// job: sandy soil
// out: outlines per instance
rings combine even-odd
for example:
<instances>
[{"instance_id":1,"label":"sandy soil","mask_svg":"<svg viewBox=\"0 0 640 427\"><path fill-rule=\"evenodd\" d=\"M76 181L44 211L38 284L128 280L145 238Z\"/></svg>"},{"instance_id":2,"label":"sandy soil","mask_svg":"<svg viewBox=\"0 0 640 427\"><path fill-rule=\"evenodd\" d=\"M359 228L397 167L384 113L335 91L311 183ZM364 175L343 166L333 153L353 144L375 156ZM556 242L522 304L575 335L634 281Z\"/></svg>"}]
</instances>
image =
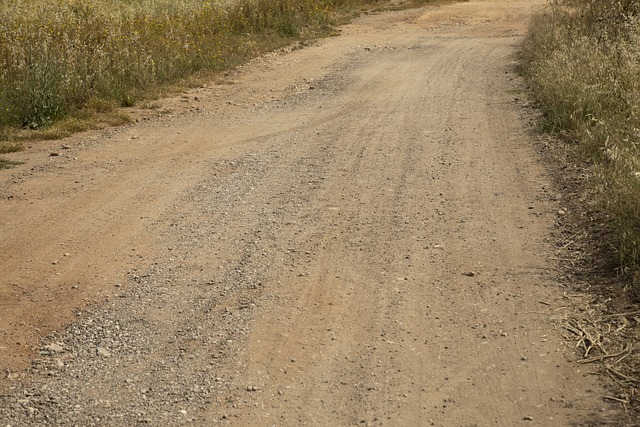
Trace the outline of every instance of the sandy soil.
<instances>
[{"instance_id":1,"label":"sandy soil","mask_svg":"<svg viewBox=\"0 0 640 427\"><path fill-rule=\"evenodd\" d=\"M36 145L11 157L26 164L0 173L0 367L0 419L4 425L357 425L420 426L602 425L614 415L602 401L603 389L586 367L576 364L559 327L566 303L549 239L558 207L552 203L555 192L535 151L512 63L529 15L542 1L479 1L366 16L343 28L341 36L264 56L226 76L226 81L192 90L179 97L160 101L161 118L140 110L134 125Z\"/></svg>"}]
</instances>

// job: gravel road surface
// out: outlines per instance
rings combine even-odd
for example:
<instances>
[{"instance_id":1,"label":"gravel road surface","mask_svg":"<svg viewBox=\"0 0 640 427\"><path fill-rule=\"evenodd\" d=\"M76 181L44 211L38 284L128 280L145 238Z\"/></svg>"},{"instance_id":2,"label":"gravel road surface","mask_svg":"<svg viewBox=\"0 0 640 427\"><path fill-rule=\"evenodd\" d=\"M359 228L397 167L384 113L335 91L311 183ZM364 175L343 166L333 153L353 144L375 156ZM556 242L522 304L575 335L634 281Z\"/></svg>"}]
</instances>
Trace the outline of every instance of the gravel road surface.
<instances>
[{"instance_id":1,"label":"gravel road surface","mask_svg":"<svg viewBox=\"0 0 640 427\"><path fill-rule=\"evenodd\" d=\"M557 209L554 189L537 153L513 62L529 17L542 1L495 0L470 2L367 15L342 28L340 36L268 54L230 73L221 81L160 101L161 118L152 111L131 111L140 119L130 126L79 135L64 141L41 143L10 157L26 163L0 174L0 426L136 426L140 425L327 426L559 426L604 424L610 415L597 377L575 362L560 327L566 302L550 239Z\"/></svg>"}]
</instances>

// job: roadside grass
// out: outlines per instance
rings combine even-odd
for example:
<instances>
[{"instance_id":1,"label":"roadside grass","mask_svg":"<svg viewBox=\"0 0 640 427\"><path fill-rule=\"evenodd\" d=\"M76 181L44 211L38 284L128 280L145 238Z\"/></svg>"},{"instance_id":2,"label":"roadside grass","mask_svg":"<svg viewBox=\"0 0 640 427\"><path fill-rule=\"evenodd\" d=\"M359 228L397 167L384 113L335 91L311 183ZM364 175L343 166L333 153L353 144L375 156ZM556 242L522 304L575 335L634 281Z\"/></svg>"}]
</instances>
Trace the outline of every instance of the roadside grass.
<instances>
[{"instance_id":1,"label":"roadside grass","mask_svg":"<svg viewBox=\"0 0 640 427\"><path fill-rule=\"evenodd\" d=\"M522 49L521 70L528 83L530 91L543 113L541 124L543 130L556 136L552 141L565 141L564 147L553 147L549 151L555 159L549 162L558 183L567 193L562 200L574 214L564 225L568 234L561 249L573 248L573 255L568 256L567 277L585 302L576 305L576 312L562 325L575 339L580 358L577 363L599 365L603 374L611 379L611 394L604 399L621 405L634 426L640 414L640 353L637 349L640 339L640 178L640 0L622 0L615 2L603 2L599 0L556 0L533 20Z\"/></svg>"},{"instance_id":2,"label":"roadside grass","mask_svg":"<svg viewBox=\"0 0 640 427\"><path fill-rule=\"evenodd\" d=\"M597 203L611 216L615 226L617 239L613 245L620 266L635 269L640 263L640 14L640 0L625 0L612 3L595 0L558 0L534 19L522 52L522 70L531 88L531 92L544 112L543 126L545 130L562 136L565 140L576 144L578 153L594 165L591 184L595 190Z\"/></svg>"},{"instance_id":3,"label":"roadside grass","mask_svg":"<svg viewBox=\"0 0 640 427\"><path fill-rule=\"evenodd\" d=\"M282 43L288 39L321 30L329 25L328 2L319 0L235 0L231 1L169 0L8 0L0 8L0 125L36 129L47 127L83 107L91 100L115 101L121 107L133 106L149 88L173 82L204 69L220 70L231 66L272 44Z\"/></svg>"},{"instance_id":4,"label":"roadside grass","mask_svg":"<svg viewBox=\"0 0 640 427\"><path fill-rule=\"evenodd\" d=\"M303 40L330 35L336 23L356 16L366 8L380 7L391 3L411 7L426 3L430 0L404 0L393 2L381 0L69 0L6 0L0 3L0 129L0 140L59 138L80 130L125 122L127 118L113 111L119 107L131 107L170 86L180 84L199 73L213 73L232 68L255 56L298 40Z\"/></svg>"}]
</instances>

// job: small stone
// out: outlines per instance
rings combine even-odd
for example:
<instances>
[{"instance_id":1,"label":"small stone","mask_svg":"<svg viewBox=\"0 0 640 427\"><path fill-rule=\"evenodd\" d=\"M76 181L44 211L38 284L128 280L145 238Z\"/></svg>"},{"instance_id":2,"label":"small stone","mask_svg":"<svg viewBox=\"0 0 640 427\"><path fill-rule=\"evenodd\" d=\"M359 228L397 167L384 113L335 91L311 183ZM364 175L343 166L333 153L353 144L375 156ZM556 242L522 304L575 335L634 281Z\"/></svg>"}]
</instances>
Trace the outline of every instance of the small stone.
<instances>
[{"instance_id":1,"label":"small stone","mask_svg":"<svg viewBox=\"0 0 640 427\"><path fill-rule=\"evenodd\" d=\"M529 416L525 416L524 415L523 420L528 421L532 421L533 419L533 417Z\"/></svg>"},{"instance_id":2,"label":"small stone","mask_svg":"<svg viewBox=\"0 0 640 427\"><path fill-rule=\"evenodd\" d=\"M58 343L53 343L48 345L47 345L43 348L46 350L55 353L60 353L64 352L64 347Z\"/></svg>"},{"instance_id":3,"label":"small stone","mask_svg":"<svg viewBox=\"0 0 640 427\"><path fill-rule=\"evenodd\" d=\"M471 271L463 273L463 275L470 277L474 277L476 274L475 272Z\"/></svg>"},{"instance_id":4,"label":"small stone","mask_svg":"<svg viewBox=\"0 0 640 427\"><path fill-rule=\"evenodd\" d=\"M185 409L181 409L180 411L179 409L179 413L181 413L183 415L187 415L187 411Z\"/></svg>"},{"instance_id":5,"label":"small stone","mask_svg":"<svg viewBox=\"0 0 640 427\"><path fill-rule=\"evenodd\" d=\"M258 390L258 388L254 386L248 386L246 390L252 392L254 392Z\"/></svg>"},{"instance_id":6,"label":"small stone","mask_svg":"<svg viewBox=\"0 0 640 427\"><path fill-rule=\"evenodd\" d=\"M110 357L111 355L111 354L106 348L102 347L97 347L97 354L104 357Z\"/></svg>"}]
</instances>

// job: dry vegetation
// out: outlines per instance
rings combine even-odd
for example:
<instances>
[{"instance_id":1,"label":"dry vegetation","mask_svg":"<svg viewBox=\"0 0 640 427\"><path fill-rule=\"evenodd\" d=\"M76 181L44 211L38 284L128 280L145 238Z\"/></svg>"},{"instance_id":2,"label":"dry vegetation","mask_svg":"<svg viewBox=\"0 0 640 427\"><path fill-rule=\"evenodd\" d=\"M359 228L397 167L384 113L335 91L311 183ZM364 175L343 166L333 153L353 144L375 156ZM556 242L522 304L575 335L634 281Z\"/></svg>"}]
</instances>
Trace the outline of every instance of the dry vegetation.
<instances>
[{"instance_id":1,"label":"dry vegetation","mask_svg":"<svg viewBox=\"0 0 640 427\"><path fill-rule=\"evenodd\" d=\"M337 16L349 14L363 5L389 3L376 0L71 0L4 0L0 7L0 141L15 137L15 129L51 129L52 124L57 123L58 131L38 135L55 137L93 126L97 115L108 124L116 124L127 120L115 112L118 106L133 106L148 89L172 83L203 70L215 71L231 67L255 55L292 41L327 34Z\"/></svg>"},{"instance_id":2,"label":"dry vegetation","mask_svg":"<svg viewBox=\"0 0 640 427\"><path fill-rule=\"evenodd\" d=\"M577 314L566 322L565 329L577 339L577 346L582 349L580 363L597 363L617 387L606 399L623 405L632 418L640 413L640 355L638 350L640 335L640 157L640 0L623 0L615 2L603 2L599 0L555 0L534 20L522 51L522 68L532 93L543 112L542 124L545 131L550 132L566 143L561 152L556 151L561 164L556 174L564 187L574 192L575 181L579 181L579 196L573 198L571 209L578 213L567 230L573 229L567 245L575 247L580 259L572 260L568 270L586 302L578 305Z\"/></svg>"},{"instance_id":3,"label":"dry vegetation","mask_svg":"<svg viewBox=\"0 0 640 427\"><path fill-rule=\"evenodd\" d=\"M238 0L234 2L190 0L7 0L0 8L0 126L39 128L49 125L83 107L89 106L108 111L115 107L133 105L145 89L177 80L203 69L220 69L261 49L266 45L298 35L300 31L314 31L328 25L328 9L332 2L317 0Z\"/></svg>"},{"instance_id":4,"label":"dry vegetation","mask_svg":"<svg viewBox=\"0 0 640 427\"><path fill-rule=\"evenodd\" d=\"M178 85L195 75L206 75L230 68L262 53L292 42L331 34L333 24L354 17L365 8L407 7L427 3L431 0L109 0L5 0L0 3L0 154L13 151L20 147L9 141L41 139L58 139L83 130L126 123L129 119L118 108L133 105L145 97L156 96L170 85ZM2 159L0 168L11 166L11 162Z\"/></svg>"},{"instance_id":5,"label":"dry vegetation","mask_svg":"<svg viewBox=\"0 0 640 427\"><path fill-rule=\"evenodd\" d=\"M615 221L619 238L615 245L621 265L633 266L640 261L640 158L637 151L640 140L640 34L640 0L626 0L612 3L595 0L566 0L553 3L544 14L537 17L524 47L524 69L534 94L545 113L544 124L548 130L560 133L567 139L578 144L582 152L595 166L596 177L593 181L599 194L599 200Z\"/></svg>"}]
</instances>

